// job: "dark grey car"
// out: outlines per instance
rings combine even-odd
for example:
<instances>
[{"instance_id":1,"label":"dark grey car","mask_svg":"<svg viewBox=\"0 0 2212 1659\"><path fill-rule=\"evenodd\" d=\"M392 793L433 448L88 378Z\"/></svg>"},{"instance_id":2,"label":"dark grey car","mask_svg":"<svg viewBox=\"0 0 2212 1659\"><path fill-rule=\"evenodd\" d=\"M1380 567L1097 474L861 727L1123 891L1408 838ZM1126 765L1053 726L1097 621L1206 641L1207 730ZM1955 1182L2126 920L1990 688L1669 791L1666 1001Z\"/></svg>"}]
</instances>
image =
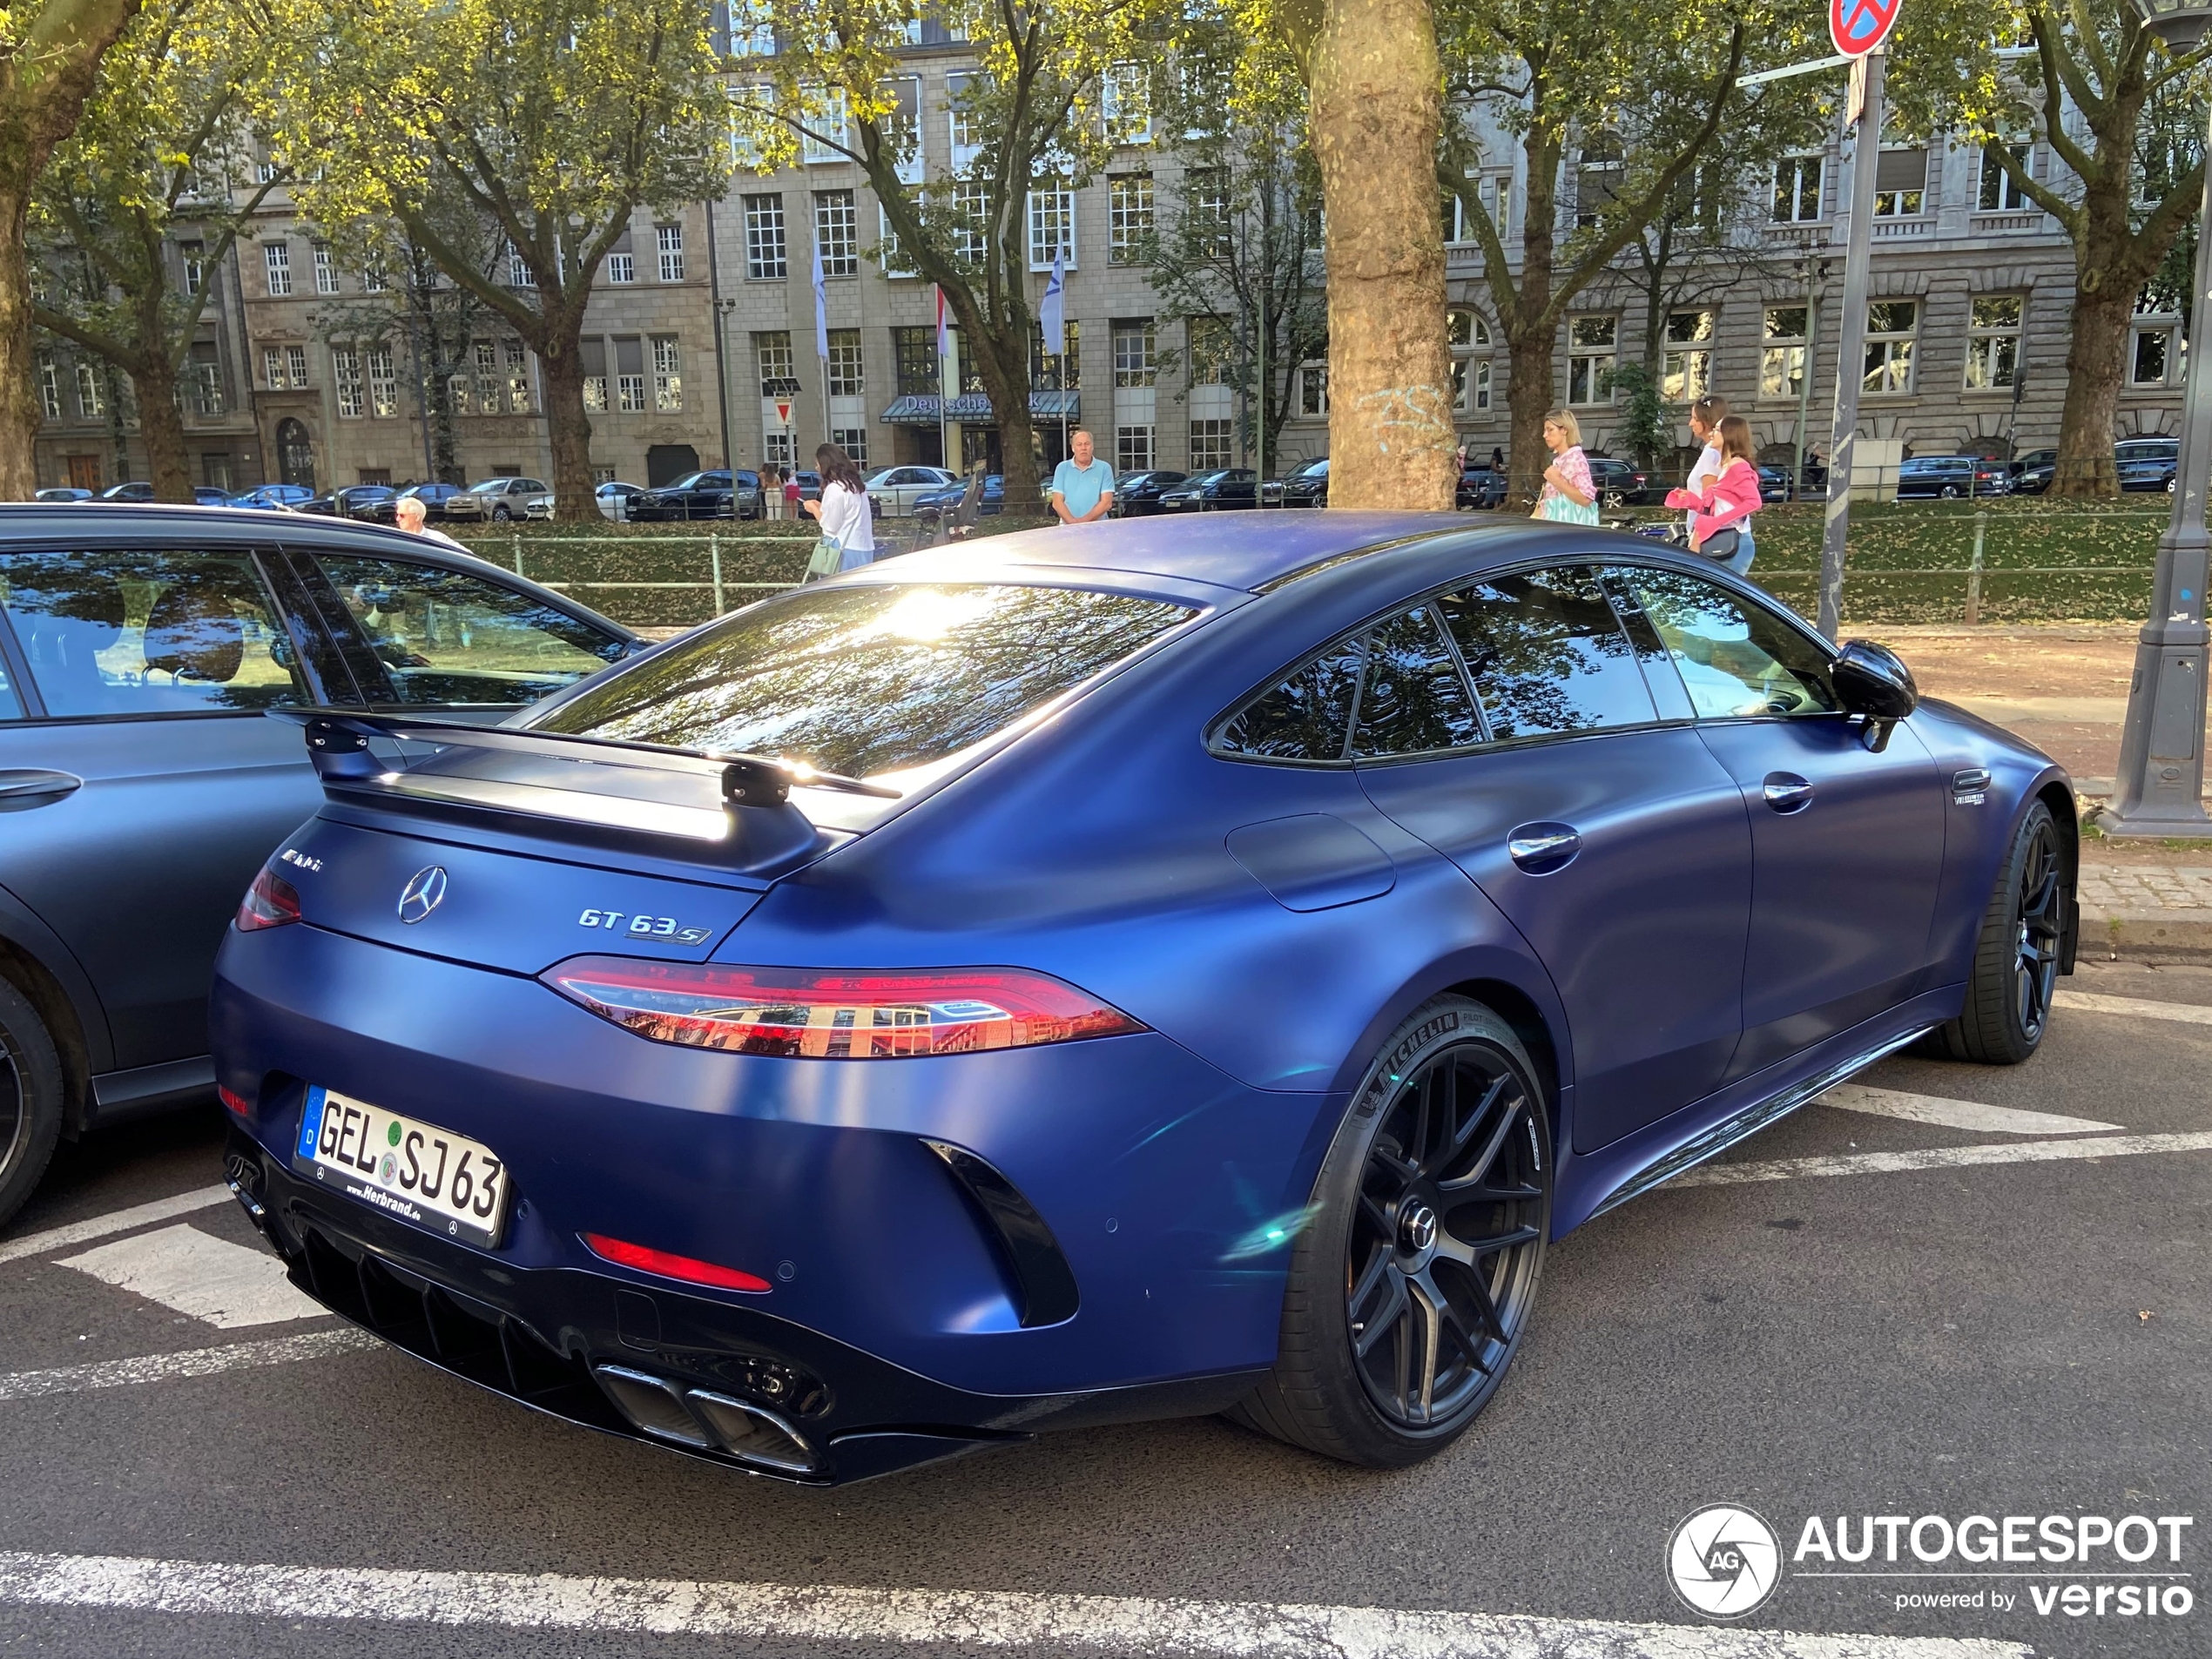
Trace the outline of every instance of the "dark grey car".
<instances>
[{"instance_id":1,"label":"dark grey car","mask_svg":"<svg viewBox=\"0 0 2212 1659\"><path fill-rule=\"evenodd\" d=\"M87 504L0 506L0 1224L29 1197L58 1138L206 1096L212 1089L205 1006L213 958L228 921L261 861L322 799L299 727L266 712L311 703L435 710L496 719L642 648L628 631L577 604L451 548L365 524L255 511Z\"/></svg>"}]
</instances>

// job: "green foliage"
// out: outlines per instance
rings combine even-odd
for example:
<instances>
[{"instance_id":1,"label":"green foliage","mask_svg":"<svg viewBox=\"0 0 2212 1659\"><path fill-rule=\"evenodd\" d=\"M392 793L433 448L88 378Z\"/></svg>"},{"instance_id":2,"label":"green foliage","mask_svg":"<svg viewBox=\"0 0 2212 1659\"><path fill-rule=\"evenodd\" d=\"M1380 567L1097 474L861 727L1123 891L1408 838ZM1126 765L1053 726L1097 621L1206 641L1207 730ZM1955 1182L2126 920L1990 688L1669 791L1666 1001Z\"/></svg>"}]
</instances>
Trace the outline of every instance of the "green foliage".
<instances>
[{"instance_id":1,"label":"green foliage","mask_svg":"<svg viewBox=\"0 0 2212 1659\"><path fill-rule=\"evenodd\" d=\"M1616 401L1614 429L1621 442L1629 448L1640 466L1656 468L1662 455L1674 448L1674 408L1662 398L1657 382L1642 363L1622 363L1603 378L1603 390Z\"/></svg>"}]
</instances>

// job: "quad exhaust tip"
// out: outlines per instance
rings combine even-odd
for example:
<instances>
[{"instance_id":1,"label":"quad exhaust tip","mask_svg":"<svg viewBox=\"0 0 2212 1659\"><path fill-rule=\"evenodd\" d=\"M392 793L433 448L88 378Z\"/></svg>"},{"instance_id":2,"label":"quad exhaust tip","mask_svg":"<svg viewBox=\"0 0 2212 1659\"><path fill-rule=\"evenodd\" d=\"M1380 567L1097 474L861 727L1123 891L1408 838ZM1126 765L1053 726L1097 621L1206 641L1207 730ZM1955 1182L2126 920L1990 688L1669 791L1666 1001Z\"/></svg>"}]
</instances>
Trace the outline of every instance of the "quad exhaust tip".
<instances>
[{"instance_id":1,"label":"quad exhaust tip","mask_svg":"<svg viewBox=\"0 0 2212 1659\"><path fill-rule=\"evenodd\" d=\"M643 1433L694 1450L723 1452L744 1463L785 1475L811 1476L822 1473L821 1460L805 1437L781 1416L759 1406L625 1366L602 1363L594 1367L595 1377L618 1409Z\"/></svg>"}]
</instances>

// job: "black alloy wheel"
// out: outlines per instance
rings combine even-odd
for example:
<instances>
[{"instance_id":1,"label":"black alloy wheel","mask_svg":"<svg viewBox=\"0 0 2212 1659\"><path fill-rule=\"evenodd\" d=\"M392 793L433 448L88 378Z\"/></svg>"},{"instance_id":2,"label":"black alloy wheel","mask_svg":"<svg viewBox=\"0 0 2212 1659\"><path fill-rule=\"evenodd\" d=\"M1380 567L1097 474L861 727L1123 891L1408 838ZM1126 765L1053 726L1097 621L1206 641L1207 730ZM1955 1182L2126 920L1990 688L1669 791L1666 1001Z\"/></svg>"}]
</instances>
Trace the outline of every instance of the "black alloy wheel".
<instances>
[{"instance_id":1,"label":"black alloy wheel","mask_svg":"<svg viewBox=\"0 0 2212 1659\"><path fill-rule=\"evenodd\" d=\"M1550 1125L1535 1071L1514 1032L1485 1006L1449 995L1418 1009L1384 1046L1323 1164L1311 1217L1293 1249L1278 1362L1270 1379L1234 1413L1250 1426L1318 1453L1375 1467L1401 1467L1432 1455L1461 1434L1495 1392L1529 1321L1548 1236L1552 1187Z\"/></svg>"},{"instance_id":2,"label":"black alloy wheel","mask_svg":"<svg viewBox=\"0 0 2212 1659\"><path fill-rule=\"evenodd\" d=\"M2019 1064L2035 1053L2048 1028L2068 921L2069 863L2060 841L2060 828L2046 804L2033 804L2020 826L1986 910L1961 1014L1932 1034L1933 1047L1946 1057L1997 1064Z\"/></svg>"},{"instance_id":3,"label":"black alloy wheel","mask_svg":"<svg viewBox=\"0 0 2212 1659\"><path fill-rule=\"evenodd\" d=\"M12 983L0 978L0 1226L3 1226L28 1197L44 1173L58 1138L63 1113L63 1076L55 1047L35 1008Z\"/></svg>"}]
</instances>

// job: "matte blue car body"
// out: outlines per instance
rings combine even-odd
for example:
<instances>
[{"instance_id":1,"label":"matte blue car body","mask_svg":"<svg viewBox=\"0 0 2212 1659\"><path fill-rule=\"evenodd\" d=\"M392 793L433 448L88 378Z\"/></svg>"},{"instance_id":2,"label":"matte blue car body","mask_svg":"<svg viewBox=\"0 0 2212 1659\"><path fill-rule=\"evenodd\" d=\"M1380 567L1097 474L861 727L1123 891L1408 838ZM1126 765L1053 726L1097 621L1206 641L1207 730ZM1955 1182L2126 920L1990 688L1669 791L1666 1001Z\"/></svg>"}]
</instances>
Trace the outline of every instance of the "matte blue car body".
<instances>
[{"instance_id":1,"label":"matte blue car body","mask_svg":"<svg viewBox=\"0 0 2212 1659\"><path fill-rule=\"evenodd\" d=\"M1829 939L1759 925L1756 788L1688 723L1635 732L1633 764L1587 764L1618 732L1407 763L1297 766L1225 759L1206 746L1211 722L1323 641L1422 593L1511 563L1602 559L1728 575L1640 539L1561 527L1341 512L1185 525L1146 518L915 554L846 582L1014 579L1116 590L1194 604L1199 617L833 849L772 881L448 824L336 799L286 844L324 869L288 865L305 924L230 936L219 963L212 1035L221 1081L252 1104L233 1167L304 1285L300 1217L365 1254L512 1319L570 1359L678 1361L621 1333L615 1292L649 1293L692 1348L781 1353L831 1375L824 1475L854 1479L1048 1424L1211 1408L1236 1397L1274 1359L1288 1251L1331 1138L1384 1036L1447 989L1480 997L1518 1028L1554 1096L1556 1236L1638 1190L1637 1184L1957 1013L1983 909L2017 823L2040 794L2071 827L2071 793L2057 767L2010 735L1933 703L1898 727L1880 777L1925 786L1925 812L1893 810L1920 892L1884 883L1880 846L1837 847L1834 867L1792 871L1838 918ZM591 950L818 968L1012 964L1058 975L1141 1021L1143 1033L1029 1049L891 1062L749 1057L644 1042L570 1002L530 975ZM507 1158L521 1208L499 1252L475 1251L311 1190L285 1159L307 1084L326 1083L483 1141ZM1044 1217L1081 1289L1072 1318L1022 1328L1003 1264L926 1140L988 1159ZM1570 887L1514 870L1496 851L1512 826L1581 812L1595 894L1562 913ZM760 1294L688 1291L593 1258L584 1231L740 1268L771 1283ZM567 921L580 907L651 904L711 925L698 947L603 945ZM1778 1007L1741 963L1825 948L1835 981L1801 964L1806 1008ZM1698 1007L1668 979L1681 950L1736 964L1734 1001ZM415 927L391 909L408 874L435 861L451 873L448 904ZM1514 780L1451 821L1446 766ZM1973 766L1992 774L1981 804L1946 808L1947 775ZM1794 725L1859 737L1842 717Z\"/></svg>"}]
</instances>

